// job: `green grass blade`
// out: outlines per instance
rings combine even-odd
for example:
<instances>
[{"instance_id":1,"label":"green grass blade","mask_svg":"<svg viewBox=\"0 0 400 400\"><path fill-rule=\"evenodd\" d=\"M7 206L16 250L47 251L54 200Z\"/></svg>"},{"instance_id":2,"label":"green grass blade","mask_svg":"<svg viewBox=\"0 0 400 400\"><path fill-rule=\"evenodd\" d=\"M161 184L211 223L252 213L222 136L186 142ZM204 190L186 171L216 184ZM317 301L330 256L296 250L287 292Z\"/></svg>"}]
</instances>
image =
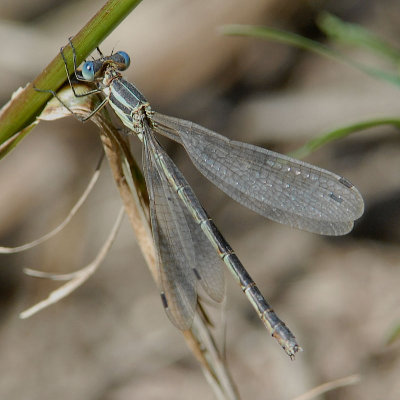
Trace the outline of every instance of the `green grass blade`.
<instances>
[{"instance_id":1,"label":"green grass blade","mask_svg":"<svg viewBox=\"0 0 400 400\"><path fill-rule=\"evenodd\" d=\"M400 339L400 324L398 324L392 331L389 336L388 341L387 339L387 344L389 344L389 345Z\"/></svg>"},{"instance_id":2,"label":"green grass blade","mask_svg":"<svg viewBox=\"0 0 400 400\"><path fill-rule=\"evenodd\" d=\"M37 116L51 97L51 94L41 93L34 90L34 86L41 89L50 89L57 90L66 80L65 67L59 53L35 80L31 83L14 98L0 112L0 145L16 133L20 131L33 122ZM73 39L74 46L76 47L78 64L80 64L115 28L142 0L109 0L85 26L80 31ZM65 50L65 55L68 61L70 70L72 73L72 49L68 46Z\"/></svg>"},{"instance_id":3,"label":"green grass blade","mask_svg":"<svg viewBox=\"0 0 400 400\"><path fill-rule=\"evenodd\" d=\"M359 25L345 22L341 20L337 17L331 14L324 12L317 19L318 26L329 38L348 44L366 48L379 55L381 55L398 65L400 61L400 50L391 45L373 33Z\"/></svg>"},{"instance_id":4,"label":"green grass blade","mask_svg":"<svg viewBox=\"0 0 400 400\"><path fill-rule=\"evenodd\" d=\"M224 35L241 36L246 36L270 40L289 45L309 51L330 59L349 65L375 78L400 86L400 77L382 70L364 65L353 60L340 53L325 46L320 43L293 33L282 31L277 29L259 26L243 25L225 25L220 30Z\"/></svg>"},{"instance_id":5,"label":"green grass blade","mask_svg":"<svg viewBox=\"0 0 400 400\"><path fill-rule=\"evenodd\" d=\"M352 133L378 126L383 125L391 125L400 128L400 119L396 118L384 118L380 119L376 119L357 123L336 129L332 131L327 132L311 140L301 147L290 154L290 156L297 158L303 158L316 150L325 144L345 137Z\"/></svg>"}]
</instances>

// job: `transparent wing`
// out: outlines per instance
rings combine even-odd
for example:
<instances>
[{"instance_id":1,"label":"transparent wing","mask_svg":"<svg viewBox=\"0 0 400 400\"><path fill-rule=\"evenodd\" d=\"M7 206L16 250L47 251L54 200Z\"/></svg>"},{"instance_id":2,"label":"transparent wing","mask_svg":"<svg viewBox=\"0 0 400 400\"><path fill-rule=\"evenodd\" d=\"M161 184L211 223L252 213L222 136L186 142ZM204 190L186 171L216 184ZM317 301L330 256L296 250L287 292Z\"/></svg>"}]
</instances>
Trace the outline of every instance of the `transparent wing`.
<instances>
[{"instance_id":1,"label":"transparent wing","mask_svg":"<svg viewBox=\"0 0 400 400\"><path fill-rule=\"evenodd\" d=\"M196 307L197 298L195 276L189 265L190 263L188 255L189 249L183 247L179 235L190 235L186 225L185 217L181 213L173 211L174 203L170 202L165 194L161 177L148 144L145 136L144 141L144 172L150 199L150 213L153 236L157 253L161 289L165 309L170 320L181 330L189 329L192 323Z\"/></svg>"},{"instance_id":2,"label":"transparent wing","mask_svg":"<svg viewBox=\"0 0 400 400\"><path fill-rule=\"evenodd\" d=\"M363 214L363 200L357 189L347 180L330 172L301 161L252 145L230 140L212 131L191 122L155 113L154 118L156 131L183 144L193 163L203 175L236 201L258 213L275 221L320 234L337 235L345 234L352 229L353 221Z\"/></svg>"},{"instance_id":3,"label":"transparent wing","mask_svg":"<svg viewBox=\"0 0 400 400\"><path fill-rule=\"evenodd\" d=\"M151 220L154 238L157 251L162 295L167 314L172 322L180 329L184 330L190 328L195 313L197 296L196 285L198 281L215 301L222 301L224 293L223 271L221 267L221 262L204 234L185 208L174 189L168 181L160 164L159 152L162 152L163 158L167 157L150 132L146 132L144 139L144 172L149 191ZM172 160L168 161L174 166Z\"/></svg>"},{"instance_id":4,"label":"transparent wing","mask_svg":"<svg viewBox=\"0 0 400 400\"><path fill-rule=\"evenodd\" d=\"M187 219L189 228L192 234L193 242L195 253L195 267L199 277L199 283L210 298L219 303L224 299L225 291L225 285L223 265L221 258L217 255L216 251L200 227L195 221L191 215L184 209Z\"/></svg>"},{"instance_id":5,"label":"transparent wing","mask_svg":"<svg viewBox=\"0 0 400 400\"><path fill-rule=\"evenodd\" d=\"M212 245L209 239L204 233L199 224L192 216L184 203L179 197L177 191L179 189L185 188L187 194L190 192L191 199L196 199L197 206L205 213L191 188L182 174L165 151L162 148L150 132L147 139L151 144L151 148L155 163L162 181L164 192L173 206L174 210L179 210L186 218L181 220L183 225L185 221L191 235L180 235L184 248L190 249L189 258L192 264L192 268L196 270L195 274L200 284L209 296L215 301L220 302L223 300L225 287L224 277L221 259ZM170 178L170 182L166 176L167 174ZM194 259L193 254L192 247L194 251ZM167 170L166 174L163 169ZM181 225L177 224L178 228ZM198 212L197 215L202 214Z\"/></svg>"},{"instance_id":6,"label":"transparent wing","mask_svg":"<svg viewBox=\"0 0 400 400\"><path fill-rule=\"evenodd\" d=\"M225 286L222 261L209 239L204 233L200 225L193 217L186 205L179 197L177 190L181 190L185 188L186 194L190 193L192 200L192 207L197 207L201 212L195 212L196 215L206 215L206 213L183 175L168 155L158 143L152 134L149 140L152 145L152 151L156 158L157 167L163 179L164 190L166 194L170 195L171 201L175 202L174 207L179 208L185 217L191 236L183 235L182 240L183 244L188 248L193 246L195 258L192 260L198 281L208 295L214 300L218 302L222 301L224 296ZM166 176L169 175L169 181Z\"/></svg>"}]
</instances>

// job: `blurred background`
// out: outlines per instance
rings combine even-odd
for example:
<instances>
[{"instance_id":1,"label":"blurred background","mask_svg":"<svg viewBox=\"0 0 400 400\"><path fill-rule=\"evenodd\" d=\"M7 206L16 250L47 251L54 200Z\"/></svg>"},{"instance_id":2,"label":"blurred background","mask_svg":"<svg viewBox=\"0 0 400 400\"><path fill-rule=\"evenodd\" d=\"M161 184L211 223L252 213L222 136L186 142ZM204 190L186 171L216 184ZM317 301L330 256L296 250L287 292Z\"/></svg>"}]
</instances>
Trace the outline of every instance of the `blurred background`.
<instances>
[{"instance_id":1,"label":"blurred background","mask_svg":"<svg viewBox=\"0 0 400 400\"><path fill-rule=\"evenodd\" d=\"M357 186L365 198L366 212L351 234L341 238L323 237L295 230L266 220L230 200L197 173L182 149L166 141L167 149L187 177L207 210L241 259L268 300L294 332L304 350L292 363L266 332L236 283L227 273L227 300L225 305L227 362L243 399L291 399L320 384L354 374L361 374L361 383L327 393L320 399L376 399L395 400L400 398L400 341L388 345L388 339L400 322L400 228L400 137L394 128L380 127L325 146L305 160L344 176ZM399 116L399 89L350 68L294 48L254 39L222 36L217 29L225 23L259 24L289 30L320 41L325 39L314 23L321 11L328 11L349 22L358 23L398 46L400 3L394 0L318 0L312 1L240 0L144 0L101 46L103 53L124 49L132 56L132 64L125 77L136 84L157 111L193 121L227 136L285 153L293 150L324 131L368 119ZM93 259L115 221L121 202L107 164L103 163L101 179L88 201L62 233L29 252L0 257L0 398L9 400L142 399L214 399L214 395L182 337L165 316L157 290L145 264L127 219L99 272L72 295L28 320L20 320L17 314L48 295L58 284L26 277L21 271L25 267L61 273L77 270ZM92 123L81 124L72 118L41 124L0 164L0 245L17 245L35 239L61 222L87 185L102 151L97 129ZM35 78L73 34L81 28L103 4L99 1L2 0L0 4L0 104L6 103L14 90ZM364 54L348 46L338 49L366 64L371 60ZM141 155L140 142L134 141L138 161Z\"/></svg>"}]
</instances>

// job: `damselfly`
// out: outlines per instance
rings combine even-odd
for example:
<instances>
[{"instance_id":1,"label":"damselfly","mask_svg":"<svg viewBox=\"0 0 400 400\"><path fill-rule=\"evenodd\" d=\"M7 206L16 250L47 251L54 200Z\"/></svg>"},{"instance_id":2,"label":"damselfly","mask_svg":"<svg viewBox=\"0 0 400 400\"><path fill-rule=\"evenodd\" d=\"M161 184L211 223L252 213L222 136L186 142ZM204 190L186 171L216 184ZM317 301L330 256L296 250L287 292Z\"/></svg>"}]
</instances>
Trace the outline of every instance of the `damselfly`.
<instances>
[{"instance_id":1,"label":"damselfly","mask_svg":"<svg viewBox=\"0 0 400 400\"><path fill-rule=\"evenodd\" d=\"M363 214L363 200L356 188L345 178L311 165L262 148L228 139L212 131L188 121L160 114L152 110L148 101L136 87L124 79L120 73L130 65L129 55L122 51L90 61L84 63L81 71L77 71L75 51L71 42L74 58L74 72L77 79L95 83L97 88L79 96L102 92L104 100L85 120L108 103L126 127L136 134L143 143L143 168L150 200L150 216L154 240L158 255L159 280L162 303L171 321L181 330L189 329L195 314L199 285L214 301L221 302L224 295L224 279L220 259L224 261L268 330L277 340L291 358L300 348L294 336L273 311L236 255L205 211L180 171L157 141L155 133L161 134L183 145L197 169L214 184L239 203L272 220L312 232L329 235L343 235L352 229L354 220ZM67 63L61 49L67 72L69 78Z\"/></svg>"}]
</instances>

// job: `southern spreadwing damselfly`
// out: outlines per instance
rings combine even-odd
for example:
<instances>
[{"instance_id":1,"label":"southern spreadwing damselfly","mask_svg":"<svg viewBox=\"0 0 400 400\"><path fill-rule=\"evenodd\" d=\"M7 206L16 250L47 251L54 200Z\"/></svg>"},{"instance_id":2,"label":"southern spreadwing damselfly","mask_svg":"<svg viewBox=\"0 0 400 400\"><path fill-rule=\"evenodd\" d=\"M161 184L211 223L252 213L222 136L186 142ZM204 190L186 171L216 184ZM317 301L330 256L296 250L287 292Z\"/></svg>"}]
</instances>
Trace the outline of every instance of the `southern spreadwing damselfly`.
<instances>
[{"instance_id":1,"label":"southern spreadwing damselfly","mask_svg":"<svg viewBox=\"0 0 400 400\"><path fill-rule=\"evenodd\" d=\"M195 314L199 285L214 301L221 302L224 296L224 278L220 260L222 259L240 286L271 335L275 337L291 359L300 348L293 334L273 311L232 249L209 217L180 171L158 142L155 133L163 135L181 144L199 171L215 185L239 203L272 220L315 233L329 235L343 235L352 229L354 220L363 214L363 200L359 192L347 179L304 162L252 145L230 140L212 131L191 122L158 113L152 110L148 101L134 85L124 79L120 73L130 65L129 56L124 52L118 52L84 63L81 71L77 70L75 49L70 41L73 51L75 76L78 80L95 83L96 88L84 94L76 94L70 80L71 87L77 97L98 93L103 94L103 100L89 115L81 120L87 120L104 105L109 104L125 126L138 136L143 143L143 168L150 201L150 216L154 241L158 258L160 292L163 305L170 320L182 331L190 328ZM65 58L61 50L68 76L69 72Z\"/></svg>"}]
</instances>

